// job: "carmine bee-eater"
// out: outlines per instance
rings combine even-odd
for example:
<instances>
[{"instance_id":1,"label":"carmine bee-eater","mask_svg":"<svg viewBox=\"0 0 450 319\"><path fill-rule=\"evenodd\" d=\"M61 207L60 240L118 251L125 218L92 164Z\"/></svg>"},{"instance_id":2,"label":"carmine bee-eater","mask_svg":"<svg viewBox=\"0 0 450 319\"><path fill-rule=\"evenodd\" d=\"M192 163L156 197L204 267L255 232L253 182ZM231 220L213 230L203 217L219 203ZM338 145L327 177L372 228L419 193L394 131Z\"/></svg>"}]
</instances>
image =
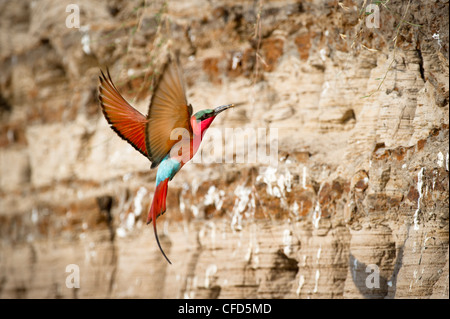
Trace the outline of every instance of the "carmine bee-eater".
<instances>
[{"instance_id":1,"label":"carmine bee-eater","mask_svg":"<svg viewBox=\"0 0 450 319\"><path fill-rule=\"evenodd\" d=\"M168 183L176 174L194 155L197 151L204 134L218 114L235 105L231 104L211 109L202 110L192 115L193 110L191 105L187 102L184 83L178 61L170 58L163 68L162 74L152 96L147 116L142 114L128 103L119 92L114 84L108 70L106 75L101 71L99 90L99 98L102 111L111 128L121 137L152 162L151 169L158 167L156 177L156 187L152 203L147 220L147 224L153 221L154 234L159 248L166 260L171 264L170 260L165 254L160 244L157 233L156 218L166 211L166 199L168 188Z\"/></svg>"}]
</instances>

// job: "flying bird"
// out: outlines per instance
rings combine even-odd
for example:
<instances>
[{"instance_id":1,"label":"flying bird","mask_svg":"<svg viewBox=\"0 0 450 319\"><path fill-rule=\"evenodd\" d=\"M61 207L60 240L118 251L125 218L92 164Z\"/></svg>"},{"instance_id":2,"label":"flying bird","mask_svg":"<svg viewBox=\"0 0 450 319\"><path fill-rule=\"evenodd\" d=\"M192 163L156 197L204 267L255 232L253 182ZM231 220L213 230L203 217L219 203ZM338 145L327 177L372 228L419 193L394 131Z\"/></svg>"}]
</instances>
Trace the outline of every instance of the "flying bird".
<instances>
[{"instance_id":1,"label":"flying bird","mask_svg":"<svg viewBox=\"0 0 450 319\"><path fill-rule=\"evenodd\" d=\"M176 174L197 152L204 134L218 114L234 106L234 104L220 106L214 109L206 109L193 114L193 108L187 101L184 82L178 60L169 58L163 69L162 73L152 95L147 116L142 114L128 103L119 92L112 80L108 68L106 75L102 70L100 77L99 94L100 106L105 117L110 126L120 137L128 142L138 151L152 162L151 168L157 168L156 181L156 187L147 220L147 224L153 221L153 229L157 244L161 252L170 265L171 262L164 252L160 244L157 232L156 219L166 211L166 199L168 188L168 183Z\"/></svg>"}]
</instances>

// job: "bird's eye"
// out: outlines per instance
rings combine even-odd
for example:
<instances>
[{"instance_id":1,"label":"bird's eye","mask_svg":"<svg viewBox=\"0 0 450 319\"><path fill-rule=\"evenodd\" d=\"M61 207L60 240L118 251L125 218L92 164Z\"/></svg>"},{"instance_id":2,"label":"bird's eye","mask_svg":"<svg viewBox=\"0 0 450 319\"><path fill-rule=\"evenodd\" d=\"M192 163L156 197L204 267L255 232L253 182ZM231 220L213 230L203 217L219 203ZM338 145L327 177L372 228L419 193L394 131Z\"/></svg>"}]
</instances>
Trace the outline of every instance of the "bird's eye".
<instances>
[{"instance_id":1,"label":"bird's eye","mask_svg":"<svg viewBox=\"0 0 450 319\"><path fill-rule=\"evenodd\" d=\"M209 118L210 113L205 113L201 116L200 120L202 121L208 118Z\"/></svg>"}]
</instances>

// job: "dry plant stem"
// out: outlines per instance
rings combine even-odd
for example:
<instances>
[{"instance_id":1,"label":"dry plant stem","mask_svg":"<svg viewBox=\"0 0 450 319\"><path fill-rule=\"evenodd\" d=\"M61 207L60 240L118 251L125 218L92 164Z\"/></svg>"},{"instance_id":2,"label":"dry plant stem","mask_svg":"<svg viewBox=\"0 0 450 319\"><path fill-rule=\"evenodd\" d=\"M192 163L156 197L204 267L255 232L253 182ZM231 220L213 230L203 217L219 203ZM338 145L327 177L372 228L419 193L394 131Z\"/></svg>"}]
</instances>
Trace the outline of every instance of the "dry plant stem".
<instances>
[{"instance_id":1,"label":"dry plant stem","mask_svg":"<svg viewBox=\"0 0 450 319\"><path fill-rule=\"evenodd\" d=\"M391 69L392 65L395 60L396 56L397 48L398 35L402 25L405 21L406 14L408 13L411 1L412 0L409 0L405 11L402 18L399 23L396 29L396 34L393 40L394 40L394 47L393 56L391 61L388 66L387 70L384 75L376 90L368 95L361 98L366 98L371 96L380 90L380 89L387 77L387 75Z\"/></svg>"},{"instance_id":2,"label":"dry plant stem","mask_svg":"<svg viewBox=\"0 0 450 319\"><path fill-rule=\"evenodd\" d=\"M253 38L257 39L257 43L255 55L255 65L253 70L252 81L252 87L253 95L251 103L252 103L252 109L251 114L255 113L254 112L255 106L255 98L256 94L255 91L255 87L258 76L258 72L260 63L260 59L261 57L259 53L259 52L261 45L261 20L262 4L262 0L260 0L259 3L258 11L256 19L255 28L255 32Z\"/></svg>"},{"instance_id":3,"label":"dry plant stem","mask_svg":"<svg viewBox=\"0 0 450 319\"><path fill-rule=\"evenodd\" d=\"M170 33L169 21L164 15L167 11L167 1L164 2L156 15L159 17L158 22L157 30L153 44L153 50L149 54L150 61L147 69L144 73L144 79L141 85L132 100L134 102L141 93L145 87L145 86L148 81L153 82L153 78L158 73L154 71L154 61L156 56L158 56L158 50L155 50L155 48L159 48L166 40L165 37L161 38L162 31L162 26L165 21L166 23L166 28ZM141 21L143 20L144 12L143 12L139 20L138 30L140 29ZM150 91L153 91L153 87L150 87ZM147 3L144 5L147 6Z\"/></svg>"}]
</instances>

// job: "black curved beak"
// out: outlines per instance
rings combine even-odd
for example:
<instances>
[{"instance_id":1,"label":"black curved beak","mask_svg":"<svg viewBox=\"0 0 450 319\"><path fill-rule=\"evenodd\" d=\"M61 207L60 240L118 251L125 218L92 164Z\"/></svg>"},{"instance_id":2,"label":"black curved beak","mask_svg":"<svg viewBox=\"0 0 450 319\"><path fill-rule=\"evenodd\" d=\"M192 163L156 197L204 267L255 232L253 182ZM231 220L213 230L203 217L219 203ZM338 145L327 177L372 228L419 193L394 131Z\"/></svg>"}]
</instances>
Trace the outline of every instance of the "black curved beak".
<instances>
[{"instance_id":1,"label":"black curved beak","mask_svg":"<svg viewBox=\"0 0 450 319\"><path fill-rule=\"evenodd\" d=\"M226 105L220 106L214 109L214 111L213 116L217 116L220 113L227 109L231 108L235 106L234 104L230 104Z\"/></svg>"}]
</instances>

